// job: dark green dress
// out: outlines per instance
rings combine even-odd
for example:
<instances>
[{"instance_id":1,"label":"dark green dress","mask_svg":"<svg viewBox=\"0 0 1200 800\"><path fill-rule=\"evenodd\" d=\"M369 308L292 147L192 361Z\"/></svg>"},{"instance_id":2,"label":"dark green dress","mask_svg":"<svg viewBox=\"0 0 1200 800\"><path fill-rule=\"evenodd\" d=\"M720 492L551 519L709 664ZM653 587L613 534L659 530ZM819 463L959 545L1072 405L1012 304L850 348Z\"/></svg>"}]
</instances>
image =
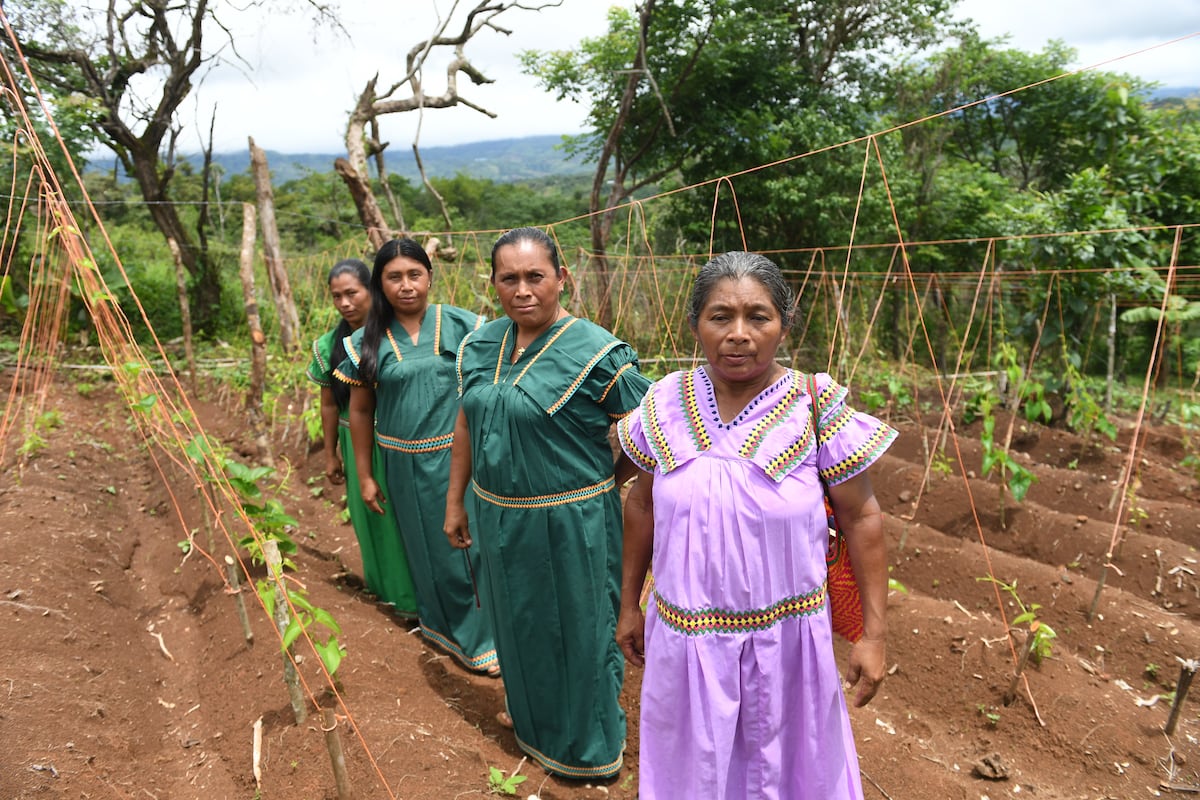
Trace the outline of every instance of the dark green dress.
<instances>
[{"instance_id":1,"label":"dark green dress","mask_svg":"<svg viewBox=\"0 0 1200 800\"><path fill-rule=\"evenodd\" d=\"M415 346L400 322L394 321L378 346L376 378L376 439L384 458L386 482L381 481L387 504L397 521L409 559L423 636L447 651L469 670L485 672L497 662L490 618L478 603L475 584L480 572L478 547L463 552L451 547L443 531L451 448L458 408L455 352L465 336L484 322L480 316L450 305L430 305L426 310ZM358 371L363 333L362 328L346 340L348 357L334 373L350 385L362 385Z\"/></svg>"},{"instance_id":2,"label":"dark green dress","mask_svg":"<svg viewBox=\"0 0 1200 800\"><path fill-rule=\"evenodd\" d=\"M338 439L342 457L348 510L360 549L366 587L382 601L393 605L396 614L404 618L413 619L417 617L417 605L407 557L394 519L389 515L379 515L372 512L363 504L348 423L348 409L339 407ZM322 387L329 387L334 379L331 358L334 330L313 341L313 358L307 370L307 377ZM378 447L374 447L372 455L373 469L376 475L383 474L383 461Z\"/></svg>"},{"instance_id":3,"label":"dark green dress","mask_svg":"<svg viewBox=\"0 0 1200 800\"><path fill-rule=\"evenodd\" d=\"M492 613L508 708L520 747L550 772L573 778L607 778L619 773L625 742L625 715L619 704L625 662L614 638L619 605L622 527L620 500L613 476L614 455L607 435L611 424L636 408L650 382L638 372L634 349L588 321L566 316L535 341L514 365L510 361L515 339L515 326L508 317L489 323L466 339L458 355L462 401L470 429L473 479L467 493L470 531L483 553L486 592L483 603Z\"/></svg>"}]
</instances>

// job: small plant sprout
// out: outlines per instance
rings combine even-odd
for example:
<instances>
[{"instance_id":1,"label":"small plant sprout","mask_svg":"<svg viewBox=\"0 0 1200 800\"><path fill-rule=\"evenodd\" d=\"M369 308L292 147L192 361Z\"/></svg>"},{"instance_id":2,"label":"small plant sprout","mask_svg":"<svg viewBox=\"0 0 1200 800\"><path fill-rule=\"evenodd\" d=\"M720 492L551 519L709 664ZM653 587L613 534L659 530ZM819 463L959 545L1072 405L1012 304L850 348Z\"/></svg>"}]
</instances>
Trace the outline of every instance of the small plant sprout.
<instances>
[{"instance_id":1,"label":"small plant sprout","mask_svg":"<svg viewBox=\"0 0 1200 800\"><path fill-rule=\"evenodd\" d=\"M524 757L514 770L512 775L506 777L503 771L496 767L489 767L489 793L496 795L505 795L512 796L517 794L517 787L527 780L527 776L520 775L519 770L525 761Z\"/></svg>"},{"instance_id":2,"label":"small plant sprout","mask_svg":"<svg viewBox=\"0 0 1200 800\"><path fill-rule=\"evenodd\" d=\"M1160 668L1158 664L1151 662L1146 664L1143 671L1145 676L1151 680L1157 681Z\"/></svg>"},{"instance_id":3,"label":"small plant sprout","mask_svg":"<svg viewBox=\"0 0 1200 800\"><path fill-rule=\"evenodd\" d=\"M1051 655L1057 633L1048 625L1037 617L1037 611L1042 607L1035 603L1025 604L1018 594L1016 580L1009 584L991 576L984 576L976 580L992 582L1009 594L1019 609L1019 613L1012 620L1010 626L1010 634L1019 626L1028 625L1023 645L1019 652L1018 662L1010 685L1004 696L1004 704L1009 705L1015 697L1017 684L1027 663L1031 658L1036 665Z\"/></svg>"},{"instance_id":4,"label":"small plant sprout","mask_svg":"<svg viewBox=\"0 0 1200 800\"><path fill-rule=\"evenodd\" d=\"M981 716L985 718L989 726L993 728L997 727L1000 721L1001 717L997 709L993 706L989 706L983 703L978 703L977 708Z\"/></svg>"}]
</instances>

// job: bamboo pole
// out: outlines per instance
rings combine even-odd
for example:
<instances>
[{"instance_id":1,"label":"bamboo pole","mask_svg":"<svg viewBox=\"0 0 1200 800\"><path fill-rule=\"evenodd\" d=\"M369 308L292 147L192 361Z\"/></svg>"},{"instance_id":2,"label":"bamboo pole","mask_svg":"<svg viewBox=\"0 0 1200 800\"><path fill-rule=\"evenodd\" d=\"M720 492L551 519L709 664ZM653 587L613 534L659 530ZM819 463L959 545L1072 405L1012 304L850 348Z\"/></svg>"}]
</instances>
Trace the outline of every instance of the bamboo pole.
<instances>
[{"instance_id":1,"label":"bamboo pole","mask_svg":"<svg viewBox=\"0 0 1200 800\"><path fill-rule=\"evenodd\" d=\"M282 579L282 562L277 543L273 540L265 539L262 548L275 595L274 612L274 620L280 634L284 634L290 623L289 607L287 601L286 591ZM292 655L292 651L289 647L283 649L284 680L287 685L291 704L297 724L302 724L307 718L306 704L299 682Z\"/></svg>"}]
</instances>

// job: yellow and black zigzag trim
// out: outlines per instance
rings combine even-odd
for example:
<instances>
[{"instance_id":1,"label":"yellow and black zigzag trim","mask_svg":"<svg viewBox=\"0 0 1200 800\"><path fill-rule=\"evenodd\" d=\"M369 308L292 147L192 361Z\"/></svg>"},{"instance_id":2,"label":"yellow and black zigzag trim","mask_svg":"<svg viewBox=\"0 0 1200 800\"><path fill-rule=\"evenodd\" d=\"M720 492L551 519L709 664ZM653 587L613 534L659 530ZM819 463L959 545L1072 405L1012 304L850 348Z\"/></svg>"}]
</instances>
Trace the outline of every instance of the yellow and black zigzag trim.
<instances>
[{"instance_id":1,"label":"yellow and black zigzag trim","mask_svg":"<svg viewBox=\"0 0 1200 800\"><path fill-rule=\"evenodd\" d=\"M808 593L782 600L766 608L746 611L735 611L713 608L693 610L681 608L668 602L656 590L654 594L659 616L669 627L690 637L715 633L735 633L759 631L770 628L782 619L814 614L824 607L826 590L823 584Z\"/></svg>"}]
</instances>

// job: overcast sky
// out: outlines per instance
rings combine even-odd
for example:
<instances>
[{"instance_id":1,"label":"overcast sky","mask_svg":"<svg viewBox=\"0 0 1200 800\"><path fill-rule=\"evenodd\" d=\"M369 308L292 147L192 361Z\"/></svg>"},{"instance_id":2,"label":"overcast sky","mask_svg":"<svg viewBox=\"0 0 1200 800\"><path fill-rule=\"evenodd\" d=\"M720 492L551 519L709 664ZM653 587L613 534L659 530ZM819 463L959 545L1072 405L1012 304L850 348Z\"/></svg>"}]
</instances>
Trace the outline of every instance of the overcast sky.
<instances>
[{"instance_id":1,"label":"overcast sky","mask_svg":"<svg viewBox=\"0 0 1200 800\"><path fill-rule=\"evenodd\" d=\"M449 9L447 0L341 0L341 19L352 40L328 30L316 31L304 17L275 14L265 22L246 13L237 18L237 47L252 69L221 67L208 74L184 104L185 120L201 119L204 130L216 103L215 151L224 152L244 149L251 135L259 146L280 152L339 152L347 114L368 79L378 71L381 86L401 76L407 50L432 30L435 8ZM1079 52L1078 67L1114 60L1102 69L1133 74L1169 86L1200 86L1200 1L1184 0L960 0L958 15L975 19L984 37L1010 36L1010 45L1029 51L1040 51L1049 39L1061 39ZM427 147L531 135L575 133L583 126L585 109L569 102L557 102L520 71L515 54L524 49L571 49L583 38L598 35L606 29L606 10L613 5L633 6L632 0L564 0L561 7L535 12L511 10L500 18L513 30L511 37L489 32L474 39L465 51L469 59L496 83L478 88L460 76L460 94L498 115L494 120L466 108L427 110L420 129L420 145ZM417 114L403 113L382 118L383 134L395 150L408 149L417 133ZM426 92L440 93L444 87L443 59L436 70L426 72ZM181 148L196 150L195 122L190 123ZM1164 44L1191 34L1185 41Z\"/></svg>"}]
</instances>

